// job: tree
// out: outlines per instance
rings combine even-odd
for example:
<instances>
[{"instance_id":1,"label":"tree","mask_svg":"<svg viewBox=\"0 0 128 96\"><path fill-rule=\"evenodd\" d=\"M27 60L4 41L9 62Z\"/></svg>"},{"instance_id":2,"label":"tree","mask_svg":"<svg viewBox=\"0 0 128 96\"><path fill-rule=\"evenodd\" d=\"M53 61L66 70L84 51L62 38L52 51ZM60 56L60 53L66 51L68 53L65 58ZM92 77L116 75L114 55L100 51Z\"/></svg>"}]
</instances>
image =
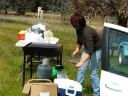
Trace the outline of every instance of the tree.
<instances>
[{"instance_id":1,"label":"tree","mask_svg":"<svg viewBox=\"0 0 128 96\"><path fill-rule=\"evenodd\" d=\"M25 0L17 0L16 4L17 12L18 15L25 15L25 2L26 4Z\"/></svg>"},{"instance_id":2,"label":"tree","mask_svg":"<svg viewBox=\"0 0 128 96\"><path fill-rule=\"evenodd\" d=\"M30 5L30 10L33 12L37 12L37 8L41 6L41 0L32 0L30 3L31 7Z\"/></svg>"},{"instance_id":3,"label":"tree","mask_svg":"<svg viewBox=\"0 0 128 96\"><path fill-rule=\"evenodd\" d=\"M7 10L9 7L9 3L7 1L9 0L2 0L0 3L0 10L4 10L4 14L8 14Z\"/></svg>"},{"instance_id":4,"label":"tree","mask_svg":"<svg viewBox=\"0 0 128 96\"><path fill-rule=\"evenodd\" d=\"M9 4L9 8L13 8L11 9L16 10L17 14L20 15L25 15L25 10L28 8L26 8L28 4L29 6L28 2L32 1L30 0L4 0L5 2Z\"/></svg>"},{"instance_id":5,"label":"tree","mask_svg":"<svg viewBox=\"0 0 128 96\"><path fill-rule=\"evenodd\" d=\"M113 15L114 14L117 18L118 21L117 24L122 26L127 27L128 13L128 1L126 0L110 0L106 2L107 4L106 9L108 6L109 11L110 10L108 15Z\"/></svg>"},{"instance_id":6,"label":"tree","mask_svg":"<svg viewBox=\"0 0 128 96\"><path fill-rule=\"evenodd\" d=\"M69 20L71 12L72 12L71 3L69 0L50 0L50 3L49 6L50 4L49 9L53 12L59 12L61 16L61 22L67 24L69 23ZM49 1L49 0L48 0L48 1Z\"/></svg>"},{"instance_id":7,"label":"tree","mask_svg":"<svg viewBox=\"0 0 128 96\"><path fill-rule=\"evenodd\" d=\"M106 16L110 15L108 16L113 16L114 14L115 18L116 16L118 21L117 24L125 27L127 26L128 14L128 6L127 8L128 4L128 1L126 0L94 0L96 1L92 0L70 0L71 4L72 2L72 8L73 6L74 10L80 13L85 16L89 16L90 18L95 16L96 15L100 15L102 19L103 20Z\"/></svg>"}]
</instances>

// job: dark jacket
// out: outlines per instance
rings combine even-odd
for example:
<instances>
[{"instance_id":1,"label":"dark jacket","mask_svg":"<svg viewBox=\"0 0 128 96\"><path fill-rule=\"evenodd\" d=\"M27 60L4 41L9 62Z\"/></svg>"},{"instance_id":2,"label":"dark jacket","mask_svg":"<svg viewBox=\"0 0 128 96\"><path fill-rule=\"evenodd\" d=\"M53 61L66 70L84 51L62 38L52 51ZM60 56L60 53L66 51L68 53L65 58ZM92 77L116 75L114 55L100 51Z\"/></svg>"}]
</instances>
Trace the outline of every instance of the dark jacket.
<instances>
[{"instance_id":1,"label":"dark jacket","mask_svg":"<svg viewBox=\"0 0 128 96\"><path fill-rule=\"evenodd\" d=\"M84 44L84 45L87 50L87 54L91 56L92 53L100 49L101 49L102 43L101 39L99 35L94 28L93 28L89 26L87 24L85 28L84 26L84 29L82 31L78 30L76 30L77 38L77 44L81 44L80 45Z\"/></svg>"}]
</instances>

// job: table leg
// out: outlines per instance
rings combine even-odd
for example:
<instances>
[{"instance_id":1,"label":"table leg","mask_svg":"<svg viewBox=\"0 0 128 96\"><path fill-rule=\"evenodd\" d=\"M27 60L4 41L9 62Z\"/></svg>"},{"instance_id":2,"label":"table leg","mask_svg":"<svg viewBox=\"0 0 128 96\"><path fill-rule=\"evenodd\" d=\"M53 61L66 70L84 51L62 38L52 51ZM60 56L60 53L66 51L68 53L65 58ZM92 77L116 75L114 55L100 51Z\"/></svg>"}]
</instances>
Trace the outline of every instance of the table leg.
<instances>
[{"instance_id":1,"label":"table leg","mask_svg":"<svg viewBox=\"0 0 128 96\"><path fill-rule=\"evenodd\" d=\"M60 57L58 54L57 59L57 65L61 65L59 64L60 62L59 61L59 57Z\"/></svg>"},{"instance_id":2,"label":"table leg","mask_svg":"<svg viewBox=\"0 0 128 96\"><path fill-rule=\"evenodd\" d=\"M24 57L23 68L23 77L22 86L24 86L25 80L25 67L26 59L26 55L24 53Z\"/></svg>"},{"instance_id":3,"label":"table leg","mask_svg":"<svg viewBox=\"0 0 128 96\"><path fill-rule=\"evenodd\" d=\"M31 62L30 63L30 77L32 80L32 55L30 55Z\"/></svg>"},{"instance_id":4,"label":"table leg","mask_svg":"<svg viewBox=\"0 0 128 96\"><path fill-rule=\"evenodd\" d=\"M62 65L62 54L60 54L60 65Z\"/></svg>"}]
</instances>

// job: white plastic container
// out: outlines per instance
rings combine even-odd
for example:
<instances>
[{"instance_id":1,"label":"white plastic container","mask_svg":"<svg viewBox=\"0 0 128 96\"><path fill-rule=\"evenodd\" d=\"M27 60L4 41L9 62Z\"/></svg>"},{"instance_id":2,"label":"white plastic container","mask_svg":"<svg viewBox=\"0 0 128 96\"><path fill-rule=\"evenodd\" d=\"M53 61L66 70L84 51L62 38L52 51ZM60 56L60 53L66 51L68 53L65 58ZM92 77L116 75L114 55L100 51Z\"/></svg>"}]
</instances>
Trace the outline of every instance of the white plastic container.
<instances>
[{"instance_id":1,"label":"white plastic container","mask_svg":"<svg viewBox=\"0 0 128 96\"><path fill-rule=\"evenodd\" d=\"M82 88L81 84L75 81L69 79L59 78L58 79L54 79L54 84L55 82L58 86L59 90L59 96L82 96Z\"/></svg>"}]
</instances>

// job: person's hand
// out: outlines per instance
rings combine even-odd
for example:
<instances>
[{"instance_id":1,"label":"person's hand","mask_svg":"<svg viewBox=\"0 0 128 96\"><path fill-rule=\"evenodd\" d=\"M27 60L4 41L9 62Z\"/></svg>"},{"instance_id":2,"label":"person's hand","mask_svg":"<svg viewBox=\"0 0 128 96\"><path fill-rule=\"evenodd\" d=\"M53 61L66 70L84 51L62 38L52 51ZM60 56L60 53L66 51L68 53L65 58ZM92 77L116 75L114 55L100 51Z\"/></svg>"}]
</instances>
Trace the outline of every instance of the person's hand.
<instances>
[{"instance_id":1,"label":"person's hand","mask_svg":"<svg viewBox=\"0 0 128 96\"><path fill-rule=\"evenodd\" d=\"M76 64L76 67L79 68L85 63L82 62L80 62Z\"/></svg>"},{"instance_id":2,"label":"person's hand","mask_svg":"<svg viewBox=\"0 0 128 96\"><path fill-rule=\"evenodd\" d=\"M75 57L78 53L79 52L75 50L72 54L72 57Z\"/></svg>"}]
</instances>

